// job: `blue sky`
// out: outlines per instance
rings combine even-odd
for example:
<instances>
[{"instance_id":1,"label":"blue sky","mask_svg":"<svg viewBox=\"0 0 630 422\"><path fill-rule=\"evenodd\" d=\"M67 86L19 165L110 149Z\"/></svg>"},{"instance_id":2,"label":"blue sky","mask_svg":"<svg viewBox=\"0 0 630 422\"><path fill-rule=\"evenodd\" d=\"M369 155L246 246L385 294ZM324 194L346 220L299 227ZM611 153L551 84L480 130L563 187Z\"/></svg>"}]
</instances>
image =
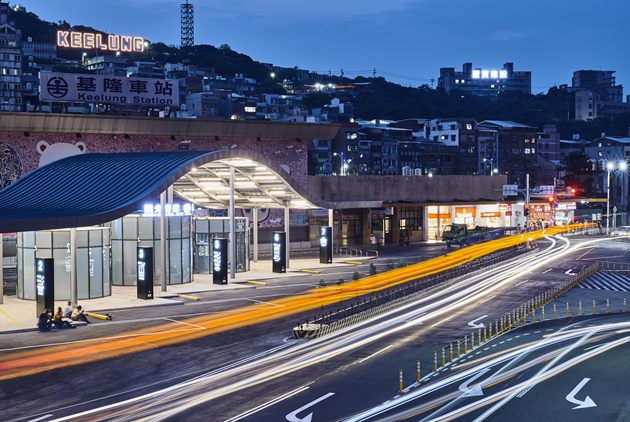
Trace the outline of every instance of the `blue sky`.
<instances>
[{"instance_id":1,"label":"blue sky","mask_svg":"<svg viewBox=\"0 0 630 422\"><path fill-rule=\"evenodd\" d=\"M233 49L265 62L339 74L341 68L349 76L369 74L374 67L377 73L399 83L415 86L437 78L440 66L461 68L463 62L472 62L475 67L500 68L504 62L514 61L516 70L532 70L533 92L540 92L555 84L569 83L574 69L616 69L619 83L630 86L630 56L627 43L627 19L630 15L630 0L528 0L315 0L193 0L196 12L196 43L229 44ZM135 34L170 44L179 44L179 0L22 0L21 4L41 17L53 21L64 19L73 24L86 24L112 33Z\"/></svg>"}]
</instances>

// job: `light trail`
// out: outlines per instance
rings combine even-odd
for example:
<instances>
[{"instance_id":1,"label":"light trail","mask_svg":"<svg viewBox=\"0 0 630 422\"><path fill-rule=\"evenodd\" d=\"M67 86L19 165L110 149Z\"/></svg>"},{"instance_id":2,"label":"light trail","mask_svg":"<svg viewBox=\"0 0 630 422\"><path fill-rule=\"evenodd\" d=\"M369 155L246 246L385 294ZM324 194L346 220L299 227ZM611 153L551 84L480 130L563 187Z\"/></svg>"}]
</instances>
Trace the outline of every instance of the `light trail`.
<instances>
[{"instance_id":1,"label":"light trail","mask_svg":"<svg viewBox=\"0 0 630 422\"><path fill-rule=\"evenodd\" d=\"M479 273L441 289L404 306L350 327L337 331L329 336L302 343L274 354L220 373L198 378L138 397L62 418L58 421L94 418L122 421L135 419L164 420L199 404L257 385L261 384L374 342L427 320L438 318L445 313L454 312L459 307L475 303L483 296L509 283L518 275L539 265L546 265L559 254L569 250L569 240L563 239L563 245L557 248L554 240L548 249L526 257L521 257Z\"/></svg>"},{"instance_id":2,"label":"light trail","mask_svg":"<svg viewBox=\"0 0 630 422\"><path fill-rule=\"evenodd\" d=\"M255 304L215 314L185 319L181 321L206 328L186 332L174 329L182 324L171 323L121 334L129 337L112 340L96 340L82 348L77 348L70 345L63 345L0 355L0 380L30 375L48 370L102 360L122 355L175 344L209 335L264 322L311 310L376 292L456 267L496 251L580 227L580 224L562 227L555 227L519 235L502 238L456 250L445 255L402 268L371 276L339 286L324 287L310 290L301 295L292 296L268 301L278 306Z\"/></svg>"}]
</instances>

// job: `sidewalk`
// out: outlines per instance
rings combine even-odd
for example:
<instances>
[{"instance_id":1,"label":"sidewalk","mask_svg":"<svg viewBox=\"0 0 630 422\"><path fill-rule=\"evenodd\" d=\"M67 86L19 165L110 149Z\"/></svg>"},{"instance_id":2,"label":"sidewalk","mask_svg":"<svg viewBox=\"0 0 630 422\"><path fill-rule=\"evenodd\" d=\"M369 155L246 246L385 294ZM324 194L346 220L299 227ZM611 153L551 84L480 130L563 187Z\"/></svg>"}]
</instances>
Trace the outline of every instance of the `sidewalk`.
<instances>
[{"instance_id":1,"label":"sidewalk","mask_svg":"<svg viewBox=\"0 0 630 422\"><path fill-rule=\"evenodd\" d=\"M194 274L194 282L185 284L168 286L167 292L160 292L160 286L155 286L155 300L143 300L136 298L136 286L112 286L112 295L104 298L85 300L80 300L79 304L89 311L105 313L112 310L130 308L177 305L183 304L186 299L180 298L178 294L187 294L255 288L257 284L248 282L262 282L295 277L305 277L313 273L303 270L309 270L316 273L319 269L357 265L346 261L363 262L371 258L363 257L335 258L332 264L320 264L318 258L292 259L287 273L281 274L271 272L271 260L251 262L250 272L236 273L236 278L229 281L227 285L218 285L212 284L212 274ZM19 299L15 296L4 296L4 304L0 305L0 333L18 331L30 331L36 328L35 302ZM55 301L55 307L60 306L64 308L68 301Z\"/></svg>"}]
</instances>

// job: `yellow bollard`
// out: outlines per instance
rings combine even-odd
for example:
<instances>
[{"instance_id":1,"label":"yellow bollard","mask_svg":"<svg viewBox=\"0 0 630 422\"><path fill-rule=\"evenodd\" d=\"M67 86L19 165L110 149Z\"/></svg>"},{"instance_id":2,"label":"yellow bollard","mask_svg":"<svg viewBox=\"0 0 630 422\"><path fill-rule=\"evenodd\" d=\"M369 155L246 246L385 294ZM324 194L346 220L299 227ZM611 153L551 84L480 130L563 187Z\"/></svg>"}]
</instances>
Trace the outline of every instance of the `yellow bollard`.
<instances>
[{"instance_id":1,"label":"yellow bollard","mask_svg":"<svg viewBox=\"0 0 630 422\"><path fill-rule=\"evenodd\" d=\"M555 303L554 302L553 309L553 318L554 320L557 319L557 308Z\"/></svg>"},{"instance_id":2,"label":"yellow bollard","mask_svg":"<svg viewBox=\"0 0 630 422\"><path fill-rule=\"evenodd\" d=\"M474 330L471 334L471 351L474 350L475 346L475 342L474 339L475 335Z\"/></svg>"},{"instance_id":3,"label":"yellow bollard","mask_svg":"<svg viewBox=\"0 0 630 422\"><path fill-rule=\"evenodd\" d=\"M533 324L536 320L535 311L533 308L531 315L531 320Z\"/></svg>"},{"instance_id":4,"label":"yellow bollard","mask_svg":"<svg viewBox=\"0 0 630 422\"><path fill-rule=\"evenodd\" d=\"M457 340L457 358L459 359L461 355L461 341L459 340Z\"/></svg>"},{"instance_id":5,"label":"yellow bollard","mask_svg":"<svg viewBox=\"0 0 630 422\"><path fill-rule=\"evenodd\" d=\"M467 336L465 336L464 341L464 354L467 354L468 350L468 341Z\"/></svg>"},{"instance_id":6,"label":"yellow bollard","mask_svg":"<svg viewBox=\"0 0 630 422\"><path fill-rule=\"evenodd\" d=\"M434 372L437 372L437 351L435 351L434 354Z\"/></svg>"},{"instance_id":7,"label":"yellow bollard","mask_svg":"<svg viewBox=\"0 0 630 422\"><path fill-rule=\"evenodd\" d=\"M417 364L417 382L420 383L421 381L421 373L420 362L418 359Z\"/></svg>"},{"instance_id":8,"label":"yellow bollard","mask_svg":"<svg viewBox=\"0 0 630 422\"><path fill-rule=\"evenodd\" d=\"M400 370L399 375L399 392L403 393L403 372L404 371Z\"/></svg>"},{"instance_id":9,"label":"yellow bollard","mask_svg":"<svg viewBox=\"0 0 630 422\"><path fill-rule=\"evenodd\" d=\"M445 348L446 347L442 346L442 359L441 364L442 362L442 367L445 367Z\"/></svg>"},{"instance_id":10,"label":"yellow bollard","mask_svg":"<svg viewBox=\"0 0 630 422\"><path fill-rule=\"evenodd\" d=\"M484 343L487 342L487 328L484 324Z\"/></svg>"},{"instance_id":11,"label":"yellow bollard","mask_svg":"<svg viewBox=\"0 0 630 422\"><path fill-rule=\"evenodd\" d=\"M565 312L567 319L569 316L569 304L570 303L566 302L566 307Z\"/></svg>"},{"instance_id":12,"label":"yellow bollard","mask_svg":"<svg viewBox=\"0 0 630 422\"><path fill-rule=\"evenodd\" d=\"M481 329L478 329L477 344L478 348L481 344Z\"/></svg>"},{"instance_id":13,"label":"yellow bollard","mask_svg":"<svg viewBox=\"0 0 630 422\"><path fill-rule=\"evenodd\" d=\"M582 301L579 301L578 314L578 316L582 316L583 311L582 310Z\"/></svg>"},{"instance_id":14,"label":"yellow bollard","mask_svg":"<svg viewBox=\"0 0 630 422\"><path fill-rule=\"evenodd\" d=\"M510 313L508 316L508 330L511 330L512 328L512 316Z\"/></svg>"},{"instance_id":15,"label":"yellow bollard","mask_svg":"<svg viewBox=\"0 0 630 422\"><path fill-rule=\"evenodd\" d=\"M628 311L627 301L626 298L624 298L623 303L623 311L626 312Z\"/></svg>"},{"instance_id":16,"label":"yellow bollard","mask_svg":"<svg viewBox=\"0 0 630 422\"><path fill-rule=\"evenodd\" d=\"M610 313L611 312L610 303L609 299L607 299L606 304L606 313Z\"/></svg>"},{"instance_id":17,"label":"yellow bollard","mask_svg":"<svg viewBox=\"0 0 630 422\"><path fill-rule=\"evenodd\" d=\"M597 312L596 307L595 300L593 300L592 307L592 315L595 315Z\"/></svg>"},{"instance_id":18,"label":"yellow bollard","mask_svg":"<svg viewBox=\"0 0 630 422\"><path fill-rule=\"evenodd\" d=\"M541 320L544 321L545 319L545 305L542 305L541 311L542 315L541 316Z\"/></svg>"},{"instance_id":19,"label":"yellow bollard","mask_svg":"<svg viewBox=\"0 0 630 422\"><path fill-rule=\"evenodd\" d=\"M452 363L453 361L453 345L452 341L449 345L450 349L449 358L449 362Z\"/></svg>"},{"instance_id":20,"label":"yellow bollard","mask_svg":"<svg viewBox=\"0 0 630 422\"><path fill-rule=\"evenodd\" d=\"M489 326L489 338L492 339L493 337L492 327L492 323L490 323Z\"/></svg>"},{"instance_id":21,"label":"yellow bollard","mask_svg":"<svg viewBox=\"0 0 630 422\"><path fill-rule=\"evenodd\" d=\"M500 333L499 329L499 325L498 321L495 320L495 331L496 335L499 335Z\"/></svg>"}]
</instances>

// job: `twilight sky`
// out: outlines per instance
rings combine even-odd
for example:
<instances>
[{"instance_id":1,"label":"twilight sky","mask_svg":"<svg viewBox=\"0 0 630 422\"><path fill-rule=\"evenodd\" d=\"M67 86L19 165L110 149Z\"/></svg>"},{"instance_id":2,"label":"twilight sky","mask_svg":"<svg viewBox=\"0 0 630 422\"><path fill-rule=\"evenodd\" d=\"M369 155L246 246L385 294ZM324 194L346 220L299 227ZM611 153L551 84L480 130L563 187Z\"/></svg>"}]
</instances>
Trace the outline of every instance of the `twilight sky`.
<instances>
[{"instance_id":1,"label":"twilight sky","mask_svg":"<svg viewBox=\"0 0 630 422\"><path fill-rule=\"evenodd\" d=\"M377 74L402 84L416 86L437 79L440 67L461 68L462 63L470 61L476 67L499 68L507 61L515 62L515 70L531 70L533 91L540 92L555 84L570 83L573 70L582 69L617 70L617 82L630 86L630 57L628 53L627 20L630 15L630 0L531 0L527 1L505 0L192 0L195 6L196 29L195 38L197 44L208 43L216 46L225 43L257 60L283 66L297 66L314 71L339 73L342 68L348 76L369 75L375 67ZM179 44L179 0L20 0L21 4L41 17L53 21L64 19L73 24L85 24L112 33L136 35L170 44Z\"/></svg>"}]
</instances>

